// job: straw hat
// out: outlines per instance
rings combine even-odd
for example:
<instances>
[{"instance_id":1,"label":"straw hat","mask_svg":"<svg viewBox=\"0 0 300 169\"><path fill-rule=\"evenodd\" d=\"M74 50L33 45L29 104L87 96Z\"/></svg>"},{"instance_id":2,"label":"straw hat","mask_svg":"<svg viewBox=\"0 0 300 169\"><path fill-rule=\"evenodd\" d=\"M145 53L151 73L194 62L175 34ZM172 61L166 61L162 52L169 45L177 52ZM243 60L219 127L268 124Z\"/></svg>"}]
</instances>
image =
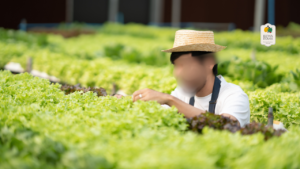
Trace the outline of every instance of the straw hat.
<instances>
[{"instance_id":1,"label":"straw hat","mask_svg":"<svg viewBox=\"0 0 300 169\"><path fill-rule=\"evenodd\" d=\"M213 31L204 31L186 30L177 30L175 34L175 40L173 46L173 48L165 50L161 50L164 52L174 52L193 51L206 51L217 52L222 50L227 47L225 46L221 46L214 43L214 35Z\"/></svg>"}]
</instances>

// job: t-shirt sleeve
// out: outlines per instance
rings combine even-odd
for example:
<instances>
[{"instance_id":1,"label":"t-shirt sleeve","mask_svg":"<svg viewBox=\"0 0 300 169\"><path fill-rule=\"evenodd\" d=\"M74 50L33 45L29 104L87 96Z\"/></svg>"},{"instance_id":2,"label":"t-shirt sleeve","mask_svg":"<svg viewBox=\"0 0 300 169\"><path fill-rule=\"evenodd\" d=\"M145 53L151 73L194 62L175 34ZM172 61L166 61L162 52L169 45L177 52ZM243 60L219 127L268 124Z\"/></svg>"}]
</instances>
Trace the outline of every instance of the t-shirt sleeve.
<instances>
[{"instance_id":1,"label":"t-shirt sleeve","mask_svg":"<svg viewBox=\"0 0 300 169\"><path fill-rule=\"evenodd\" d=\"M170 108L170 106L166 104L162 104L161 106L165 108Z\"/></svg>"},{"instance_id":2,"label":"t-shirt sleeve","mask_svg":"<svg viewBox=\"0 0 300 169\"><path fill-rule=\"evenodd\" d=\"M243 127L245 126L245 124L250 123L250 112L249 99L246 93L242 92L235 92L227 97L223 103L224 105L220 113L220 114L225 113L229 114L235 117L239 122L242 128Z\"/></svg>"},{"instance_id":3,"label":"t-shirt sleeve","mask_svg":"<svg viewBox=\"0 0 300 169\"><path fill-rule=\"evenodd\" d=\"M171 95L175 97L180 98L180 93L179 95L178 87L177 87L171 92L170 96ZM166 104L162 104L161 106L166 108L170 108L170 106Z\"/></svg>"},{"instance_id":4,"label":"t-shirt sleeve","mask_svg":"<svg viewBox=\"0 0 300 169\"><path fill-rule=\"evenodd\" d=\"M170 96L171 95L175 97L179 98L179 94L178 87L177 87L171 92Z\"/></svg>"}]
</instances>

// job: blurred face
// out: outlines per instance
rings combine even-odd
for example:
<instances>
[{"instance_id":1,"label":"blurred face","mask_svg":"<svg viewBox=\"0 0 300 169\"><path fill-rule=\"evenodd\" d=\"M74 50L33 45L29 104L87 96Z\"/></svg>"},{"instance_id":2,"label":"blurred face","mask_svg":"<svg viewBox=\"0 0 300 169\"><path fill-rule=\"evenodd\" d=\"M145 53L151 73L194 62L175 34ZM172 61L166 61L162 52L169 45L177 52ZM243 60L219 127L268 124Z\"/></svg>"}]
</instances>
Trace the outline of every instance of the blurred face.
<instances>
[{"instance_id":1,"label":"blurred face","mask_svg":"<svg viewBox=\"0 0 300 169\"><path fill-rule=\"evenodd\" d=\"M173 72L176 79L178 83L186 92L195 93L200 90L205 86L206 82L207 76L212 72L211 65L208 61L209 59L207 58L202 61L202 64L196 57L192 57L191 53L187 54L182 55L174 61L174 70Z\"/></svg>"}]
</instances>

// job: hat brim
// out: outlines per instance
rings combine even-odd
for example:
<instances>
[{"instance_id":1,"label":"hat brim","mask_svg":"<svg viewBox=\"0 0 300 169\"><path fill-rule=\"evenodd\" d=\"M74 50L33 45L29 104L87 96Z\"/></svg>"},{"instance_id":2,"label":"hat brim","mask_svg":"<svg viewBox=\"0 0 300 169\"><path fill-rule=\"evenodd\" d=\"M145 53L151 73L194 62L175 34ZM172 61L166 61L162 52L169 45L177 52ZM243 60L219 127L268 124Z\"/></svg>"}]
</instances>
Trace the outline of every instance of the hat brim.
<instances>
[{"instance_id":1,"label":"hat brim","mask_svg":"<svg viewBox=\"0 0 300 169\"><path fill-rule=\"evenodd\" d=\"M181 46L179 46L165 50L160 50L163 52L171 53L172 52L176 52L193 51L204 51L217 52L222 50L226 48L228 46L221 46L216 44L206 43L199 43L197 44L193 44Z\"/></svg>"}]
</instances>

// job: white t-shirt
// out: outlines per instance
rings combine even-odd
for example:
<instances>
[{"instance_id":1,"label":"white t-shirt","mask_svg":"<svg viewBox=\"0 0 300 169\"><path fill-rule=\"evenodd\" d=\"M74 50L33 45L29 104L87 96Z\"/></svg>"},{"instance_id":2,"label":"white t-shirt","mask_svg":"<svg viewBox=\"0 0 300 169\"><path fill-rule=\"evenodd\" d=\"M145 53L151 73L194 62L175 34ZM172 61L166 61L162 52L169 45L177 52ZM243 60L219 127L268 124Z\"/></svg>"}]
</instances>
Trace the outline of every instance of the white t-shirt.
<instances>
[{"instance_id":1,"label":"white t-shirt","mask_svg":"<svg viewBox=\"0 0 300 169\"><path fill-rule=\"evenodd\" d=\"M250 123L250 114L249 99L246 93L237 85L230 83L226 82L226 80L220 75L218 76L221 81L221 86L215 109L215 114L221 115L219 114L225 113L229 114L233 116L238 120L241 125L243 128L245 124ZM209 102L211 98L211 94L208 95L203 97L197 97L195 94L195 100L194 107L204 110L208 111L209 103ZM178 89L178 87L177 86L175 90L171 92L171 96L172 95L181 100L189 104L190 97L189 97L182 93L182 91ZM162 105L162 106L166 107L170 107L167 105Z\"/></svg>"}]
</instances>

